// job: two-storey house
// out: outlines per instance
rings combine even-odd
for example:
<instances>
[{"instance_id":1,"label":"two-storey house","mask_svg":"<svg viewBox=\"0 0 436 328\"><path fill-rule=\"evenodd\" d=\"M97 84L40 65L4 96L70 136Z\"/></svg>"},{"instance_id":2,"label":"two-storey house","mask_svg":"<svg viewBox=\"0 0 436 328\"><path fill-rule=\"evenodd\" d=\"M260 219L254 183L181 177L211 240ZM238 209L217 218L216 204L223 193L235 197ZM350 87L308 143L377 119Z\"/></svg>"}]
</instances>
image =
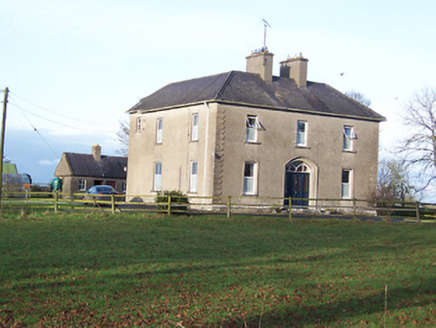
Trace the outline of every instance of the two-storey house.
<instances>
[{"instance_id":1,"label":"two-storey house","mask_svg":"<svg viewBox=\"0 0 436 328\"><path fill-rule=\"evenodd\" d=\"M307 81L308 60L302 57L290 58L280 63L280 76L273 76L273 54L265 50L247 56L247 72L235 71L169 84L143 99L130 109L130 131L127 195L150 195L162 190L179 190L191 195L206 197L239 196L248 204L266 203L265 197L294 198L366 199L371 189L376 186L379 136L379 123L385 119L369 108L348 97L326 84ZM307 200L295 200L296 205L307 205ZM284 201L270 200L275 203Z\"/></svg>"}]
</instances>

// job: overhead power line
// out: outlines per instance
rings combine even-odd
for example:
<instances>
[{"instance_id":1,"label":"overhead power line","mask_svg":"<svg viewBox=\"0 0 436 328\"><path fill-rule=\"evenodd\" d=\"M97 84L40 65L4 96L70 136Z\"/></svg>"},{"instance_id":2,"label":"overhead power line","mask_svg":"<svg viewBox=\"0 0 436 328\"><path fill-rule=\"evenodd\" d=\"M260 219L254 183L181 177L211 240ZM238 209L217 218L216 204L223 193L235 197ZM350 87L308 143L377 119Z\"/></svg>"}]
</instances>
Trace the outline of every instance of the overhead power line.
<instances>
[{"instance_id":1,"label":"overhead power line","mask_svg":"<svg viewBox=\"0 0 436 328\"><path fill-rule=\"evenodd\" d=\"M25 110L15 105L13 106L17 107L20 111L21 110L23 115L30 125L34 131L38 134L41 139L51 151L55 156L58 160L59 158L58 154L42 135L40 132L33 124L25 113Z\"/></svg>"},{"instance_id":2,"label":"overhead power line","mask_svg":"<svg viewBox=\"0 0 436 328\"><path fill-rule=\"evenodd\" d=\"M72 120L83 123L94 125L100 125L93 122L83 120L63 114L60 113L60 111L57 111L49 109L48 108L37 104L31 101L24 98L25 97L20 96L14 92L10 92L12 95L38 108L48 112L55 115Z\"/></svg>"},{"instance_id":3,"label":"overhead power line","mask_svg":"<svg viewBox=\"0 0 436 328\"><path fill-rule=\"evenodd\" d=\"M45 117L31 112L25 109L18 105L14 102L9 102L10 104L11 105L19 109L23 114L26 113L34 116L49 122L72 129L82 131L89 131L89 130L76 127L59 122Z\"/></svg>"}]
</instances>

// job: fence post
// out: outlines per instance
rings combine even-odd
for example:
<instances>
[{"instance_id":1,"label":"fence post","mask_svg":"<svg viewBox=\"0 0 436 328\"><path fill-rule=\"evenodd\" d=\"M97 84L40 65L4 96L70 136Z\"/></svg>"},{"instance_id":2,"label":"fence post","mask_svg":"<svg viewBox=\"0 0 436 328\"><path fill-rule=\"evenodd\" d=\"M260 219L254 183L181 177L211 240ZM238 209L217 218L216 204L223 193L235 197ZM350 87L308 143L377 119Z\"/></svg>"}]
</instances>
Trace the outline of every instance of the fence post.
<instances>
[{"instance_id":1,"label":"fence post","mask_svg":"<svg viewBox=\"0 0 436 328\"><path fill-rule=\"evenodd\" d=\"M227 218L230 218L231 216L231 196L228 196L227 199Z\"/></svg>"},{"instance_id":2,"label":"fence post","mask_svg":"<svg viewBox=\"0 0 436 328\"><path fill-rule=\"evenodd\" d=\"M356 200L357 199L353 198L353 219L356 219L357 218L356 209Z\"/></svg>"},{"instance_id":3,"label":"fence post","mask_svg":"<svg viewBox=\"0 0 436 328\"><path fill-rule=\"evenodd\" d=\"M291 207L292 201L292 197L289 197L288 202L289 202L288 204L289 216L289 220L292 220Z\"/></svg>"},{"instance_id":4,"label":"fence post","mask_svg":"<svg viewBox=\"0 0 436 328\"><path fill-rule=\"evenodd\" d=\"M416 218L418 223L420 223L420 203L418 200L416 203Z\"/></svg>"},{"instance_id":5,"label":"fence post","mask_svg":"<svg viewBox=\"0 0 436 328\"><path fill-rule=\"evenodd\" d=\"M54 193L54 212L57 213L58 211L58 193L56 190Z\"/></svg>"},{"instance_id":6,"label":"fence post","mask_svg":"<svg viewBox=\"0 0 436 328\"><path fill-rule=\"evenodd\" d=\"M111 194L111 204L112 214L115 214L115 205L114 196L115 195Z\"/></svg>"},{"instance_id":7,"label":"fence post","mask_svg":"<svg viewBox=\"0 0 436 328\"><path fill-rule=\"evenodd\" d=\"M167 214L170 215L171 215L171 197L172 196L168 195L168 205Z\"/></svg>"}]
</instances>

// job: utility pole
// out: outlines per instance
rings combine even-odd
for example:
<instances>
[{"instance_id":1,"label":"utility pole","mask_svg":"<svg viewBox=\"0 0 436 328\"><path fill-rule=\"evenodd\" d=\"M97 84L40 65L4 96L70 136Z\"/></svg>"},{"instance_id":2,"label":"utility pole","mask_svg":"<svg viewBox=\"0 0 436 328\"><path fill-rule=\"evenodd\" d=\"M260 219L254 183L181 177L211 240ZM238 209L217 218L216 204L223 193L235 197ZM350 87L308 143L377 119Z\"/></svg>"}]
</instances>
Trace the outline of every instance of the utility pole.
<instances>
[{"instance_id":1,"label":"utility pole","mask_svg":"<svg viewBox=\"0 0 436 328\"><path fill-rule=\"evenodd\" d=\"M5 135L6 120L7 106L9 89L6 87L4 91L3 112L2 118L1 135L1 144L0 148L1 150L0 171L0 210L1 208L2 195L3 179L3 161L4 155Z\"/></svg>"}]
</instances>

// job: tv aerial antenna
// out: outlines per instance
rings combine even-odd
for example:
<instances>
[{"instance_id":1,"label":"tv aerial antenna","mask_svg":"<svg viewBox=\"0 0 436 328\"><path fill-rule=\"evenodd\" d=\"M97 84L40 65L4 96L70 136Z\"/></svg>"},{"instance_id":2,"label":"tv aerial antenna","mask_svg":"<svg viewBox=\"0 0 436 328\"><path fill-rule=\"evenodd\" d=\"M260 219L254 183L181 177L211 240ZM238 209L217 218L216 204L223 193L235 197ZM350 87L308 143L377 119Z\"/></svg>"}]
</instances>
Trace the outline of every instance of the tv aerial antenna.
<instances>
[{"instance_id":1,"label":"tv aerial antenna","mask_svg":"<svg viewBox=\"0 0 436 328\"><path fill-rule=\"evenodd\" d=\"M267 29L268 27L271 28L270 24L264 19L262 19L264 26L264 48L266 48L266 43Z\"/></svg>"}]
</instances>

